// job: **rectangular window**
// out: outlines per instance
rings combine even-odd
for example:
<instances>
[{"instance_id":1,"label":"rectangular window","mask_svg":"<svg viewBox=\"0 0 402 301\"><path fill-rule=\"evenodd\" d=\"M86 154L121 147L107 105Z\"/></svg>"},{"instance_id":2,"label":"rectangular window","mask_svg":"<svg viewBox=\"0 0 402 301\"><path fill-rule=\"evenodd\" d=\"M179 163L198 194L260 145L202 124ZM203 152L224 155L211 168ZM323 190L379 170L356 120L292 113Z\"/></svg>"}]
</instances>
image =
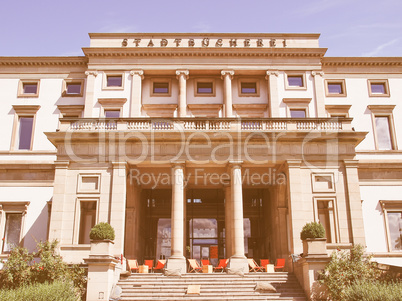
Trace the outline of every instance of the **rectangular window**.
<instances>
[{"instance_id":1,"label":"rectangular window","mask_svg":"<svg viewBox=\"0 0 402 301\"><path fill-rule=\"evenodd\" d=\"M375 116L375 124L377 141L377 145L379 150L390 150L394 149L393 146L391 133L390 129L389 118L388 116Z\"/></svg>"},{"instance_id":2,"label":"rectangular window","mask_svg":"<svg viewBox=\"0 0 402 301\"><path fill-rule=\"evenodd\" d=\"M17 96L20 97L38 97L39 95L39 85L40 81L38 80L28 80L24 79L19 81L18 91Z\"/></svg>"},{"instance_id":3,"label":"rectangular window","mask_svg":"<svg viewBox=\"0 0 402 301\"><path fill-rule=\"evenodd\" d=\"M333 96L334 97L346 96L345 80L343 79L339 79L341 80L325 80L326 86L326 96L329 97Z\"/></svg>"},{"instance_id":4,"label":"rectangular window","mask_svg":"<svg viewBox=\"0 0 402 301\"><path fill-rule=\"evenodd\" d=\"M385 94L386 91L384 83L372 83L371 86L371 93L374 94Z\"/></svg>"},{"instance_id":5,"label":"rectangular window","mask_svg":"<svg viewBox=\"0 0 402 301\"><path fill-rule=\"evenodd\" d=\"M335 221L334 210L333 201L331 200L317 200L318 219L321 224L323 225L326 232L326 236L328 244L329 243L334 243L336 242L335 237Z\"/></svg>"},{"instance_id":6,"label":"rectangular window","mask_svg":"<svg viewBox=\"0 0 402 301\"><path fill-rule=\"evenodd\" d=\"M37 94L37 87L38 89L37 83L24 83L23 86L23 93L26 94Z\"/></svg>"},{"instance_id":7,"label":"rectangular window","mask_svg":"<svg viewBox=\"0 0 402 301\"><path fill-rule=\"evenodd\" d=\"M306 118L306 110L302 109L290 109L290 117L293 118Z\"/></svg>"},{"instance_id":8,"label":"rectangular window","mask_svg":"<svg viewBox=\"0 0 402 301\"><path fill-rule=\"evenodd\" d=\"M73 94L73 95L77 94L81 94L81 84L79 83L67 83L66 88L66 94Z\"/></svg>"},{"instance_id":9,"label":"rectangular window","mask_svg":"<svg viewBox=\"0 0 402 301\"><path fill-rule=\"evenodd\" d=\"M402 211L400 212L387 212L389 234L391 251L402 251Z\"/></svg>"},{"instance_id":10,"label":"rectangular window","mask_svg":"<svg viewBox=\"0 0 402 301\"><path fill-rule=\"evenodd\" d=\"M122 87L122 76L120 75L107 75L107 87Z\"/></svg>"},{"instance_id":11,"label":"rectangular window","mask_svg":"<svg viewBox=\"0 0 402 301\"><path fill-rule=\"evenodd\" d=\"M33 125L33 116L28 116L30 117L19 117L19 133L18 140L19 138L18 145L18 149L23 150L30 150L31 148L32 141Z\"/></svg>"},{"instance_id":12,"label":"rectangular window","mask_svg":"<svg viewBox=\"0 0 402 301\"><path fill-rule=\"evenodd\" d=\"M96 201L81 201L80 204L80 213L79 244L89 244L90 242L89 233L92 227L95 225L96 221Z\"/></svg>"},{"instance_id":13,"label":"rectangular window","mask_svg":"<svg viewBox=\"0 0 402 301\"><path fill-rule=\"evenodd\" d=\"M287 80L288 78L288 83L289 87L303 87L303 76L299 75L288 75Z\"/></svg>"},{"instance_id":14,"label":"rectangular window","mask_svg":"<svg viewBox=\"0 0 402 301\"><path fill-rule=\"evenodd\" d=\"M108 118L120 118L120 110L105 110L105 117Z\"/></svg>"},{"instance_id":15,"label":"rectangular window","mask_svg":"<svg viewBox=\"0 0 402 301\"><path fill-rule=\"evenodd\" d=\"M5 253L9 253L12 249L13 247L18 246L19 246L20 242L21 233L22 219L22 213L6 213L5 216L5 224L4 239L2 252Z\"/></svg>"},{"instance_id":16,"label":"rectangular window","mask_svg":"<svg viewBox=\"0 0 402 301\"><path fill-rule=\"evenodd\" d=\"M197 94L213 94L213 83L211 82L197 82Z\"/></svg>"},{"instance_id":17,"label":"rectangular window","mask_svg":"<svg viewBox=\"0 0 402 301\"><path fill-rule=\"evenodd\" d=\"M257 86L256 82L242 82L241 85L241 93L244 94L256 94L257 92Z\"/></svg>"},{"instance_id":18,"label":"rectangular window","mask_svg":"<svg viewBox=\"0 0 402 301\"><path fill-rule=\"evenodd\" d=\"M386 80L368 80L369 88L369 96L373 97L377 97L390 96L388 84L388 81Z\"/></svg>"},{"instance_id":19,"label":"rectangular window","mask_svg":"<svg viewBox=\"0 0 402 301\"><path fill-rule=\"evenodd\" d=\"M153 82L153 93L156 94L168 94L169 92L169 83L167 82Z\"/></svg>"}]
</instances>

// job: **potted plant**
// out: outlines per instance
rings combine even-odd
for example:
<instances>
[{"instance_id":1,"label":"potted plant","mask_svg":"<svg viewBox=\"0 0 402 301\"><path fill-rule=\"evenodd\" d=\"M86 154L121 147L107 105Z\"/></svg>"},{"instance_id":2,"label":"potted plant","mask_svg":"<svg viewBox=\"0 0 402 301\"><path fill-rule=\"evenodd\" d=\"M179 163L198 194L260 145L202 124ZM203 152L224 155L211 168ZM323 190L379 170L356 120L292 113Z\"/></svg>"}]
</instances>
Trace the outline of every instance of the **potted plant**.
<instances>
[{"instance_id":1,"label":"potted plant","mask_svg":"<svg viewBox=\"0 0 402 301\"><path fill-rule=\"evenodd\" d=\"M300 237L303 242L303 256L314 255L321 255L326 254L326 245L325 230L322 224L315 222L311 222L305 224L300 234Z\"/></svg>"},{"instance_id":2,"label":"potted plant","mask_svg":"<svg viewBox=\"0 0 402 301\"><path fill-rule=\"evenodd\" d=\"M92 228L89 234L91 242L91 250L90 255L112 255L112 250L114 242L113 241L115 238L115 232L113 228L109 223L101 222Z\"/></svg>"}]
</instances>

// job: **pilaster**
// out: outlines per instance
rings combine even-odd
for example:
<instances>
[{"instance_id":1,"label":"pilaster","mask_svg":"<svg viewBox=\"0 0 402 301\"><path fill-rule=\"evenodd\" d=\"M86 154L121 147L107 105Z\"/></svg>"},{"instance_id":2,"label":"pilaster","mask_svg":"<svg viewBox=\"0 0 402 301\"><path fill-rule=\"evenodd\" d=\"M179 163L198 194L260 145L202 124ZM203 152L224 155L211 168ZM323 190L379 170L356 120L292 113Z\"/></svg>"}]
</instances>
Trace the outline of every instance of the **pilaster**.
<instances>
[{"instance_id":1,"label":"pilaster","mask_svg":"<svg viewBox=\"0 0 402 301\"><path fill-rule=\"evenodd\" d=\"M177 70L176 72L177 78L179 82L179 102L178 107L179 111L178 113L178 117L186 117L187 115L187 109L186 94L186 90L187 80L189 76L189 71L187 70Z\"/></svg>"},{"instance_id":2,"label":"pilaster","mask_svg":"<svg viewBox=\"0 0 402 301\"><path fill-rule=\"evenodd\" d=\"M269 101L269 117L272 118L276 118L280 117L279 114L279 103L280 105L278 90L278 81L279 71L270 70L266 72L266 80L268 81Z\"/></svg>"},{"instance_id":3,"label":"pilaster","mask_svg":"<svg viewBox=\"0 0 402 301\"><path fill-rule=\"evenodd\" d=\"M234 75L234 71L232 70L222 70L221 72L222 78L224 81L224 117L233 117L232 108L232 80Z\"/></svg>"},{"instance_id":4,"label":"pilaster","mask_svg":"<svg viewBox=\"0 0 402 301\"><path fill-rule=\"evenodd\" d=\"M325 105L324 92L324 86L323 77L324 73L320 72L312 71L311 74L314 78L314 86L316 105L316 110L317 118L321 118L326 117Z\"/></svg>"},{"instance_id":5,"label":"pilaster","mask_svg":"<svg viewBox=\"0 0 402 301\"><path fill-rule=\"evenodd\" d=\"M143 70L132 70L131 69L130 74L132 77L132 87L131 91L130 110L130 117L140 117L141 115L142 92L142 81L144 78L143 74L144 74Z\"/></svg>"},{"instance_id":6,"label":"pilaster","mask_svg":"<svg viewBox=\"0 0 402 301\"><path fill-rule=\"evenodd\" d=\"M98 74L98 72L96 71L86 71L85 74L87 76L86 85L84 114L85 119L86 118L90 118L95 116L92 116L93 112L95 88L95 81Z\"/></svg>"}]
</instances>

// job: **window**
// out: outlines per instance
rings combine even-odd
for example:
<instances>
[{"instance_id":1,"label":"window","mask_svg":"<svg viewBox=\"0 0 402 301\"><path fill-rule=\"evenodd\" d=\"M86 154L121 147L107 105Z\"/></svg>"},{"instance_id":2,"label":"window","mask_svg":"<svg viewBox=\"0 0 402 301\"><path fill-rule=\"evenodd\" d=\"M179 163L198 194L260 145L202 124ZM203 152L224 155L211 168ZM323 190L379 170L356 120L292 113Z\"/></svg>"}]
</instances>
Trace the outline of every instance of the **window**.
<instances>
[{"instance_id":1,"label":"window","mask_svg":"<svg viewBox=\"0 0 402 301\"><path fill-rule=\"evenodd\" d=\"M170 97L171 95L171 79L169 78L152 78L150 87L151 87L150 95L156 97Z\"/></svg>"},{"instance_id":2,"label":"window","mask_svg":"<svg viewBox=\"0 0 402 301\"><path fill-rule=\"evenodd\" d=\"M12 105L15 111L13 131L11 146L11 150L32 150L34 134L35 130L34 129L35 125L36 113L39 110L40 106L36 105L31 106L27 105Z\"/></svg>"},{"instance_id":3,"label":"window","mask_svg":"<svg viewBox=\"0 0 402 301\"><path fill-rule=\"evenodd\" d=\"M325 108L329 117L334 118L345 118L349 117L349 110L351 107L351 105L326 105Z\"/></svg>"},{"instance_id":4,"label":"window","mask_svg":"<svg viewBox=\"0 0 402 301\"><path fill-rule=\"evenodd\" d=\"M306 110L304 109L290 109L290 117L293 118L305 118L306 116Z\"/></svg>"},{"instance_id":5,"label":"window","mask_svg":"<svg viewBox=\"0 0 402 301\"><path fill-rule=\"evenodd\" d=\"M108 118L119 118L120 116L120 110L105 110L105 117Z\"/></svg>"},{"instance_id":6,"label":"window","mask_svg":"<svg viewBox=\"0 0 402 301\"><path fill-rule=\"evenodd\" d=\"M240 97L258 97L259 95L259 80L251 78L239 78L238 81L238 93Z\"/></svg>"},{"instance_id":7,"label":"window","mask_svg":"<svg viewBox=\"0 0 402 301\"><path fill-rule=\"evenodd\" d=\"M326 95L327 97L336 96L334 97L346 96L345 81L346 80L326 80L326 86L325 84L326 90Z\"/></svg>"},{"instance_id":8,"label":"window","mask_svg":"<svg viewBox=\"0 0 402 301\"><path fill-rule=\"evenodd\" d=\"M213 92L213 83L211 82L197 82L197 94L212 94Z\"/></svg>"},{"instance_id":9,"label":"window","mask_svg":"<svg viewBox=\"0 0 402 301\"><path fill-rule=\"evenodd\" d=\"M390 95L389 91L388 82L387 80L370 80L372 79L368 80L369 90L369 96L372 97L389 97Z\"/></svg>"},{"instance_id":10,"label":"window","mask_svg":"<svg viewBox=\"0 0 402 301\"><path fill-rule=\"evenodd\" d=\"M215 95L215 81L214 79L206 78L198 78L194 79L194 88L195 86L194 94L195 96L200 97L206 96L210 97L214 97Z\"/></svg>"},{"instance_id":11,"label":"window","mask_svg":"<svg viewBox=\"0 0 402 301\"><path fill-rule=\"evenodd\" d=\"M306 89L306 84L305 75L304 73L294 72L287 72L285 78L285 85L286 89Z\"/></svg>"},{"instance_id":12,"label":"window","mask_svg":"<svg viewBox=\"0 0 402 301\"><path fill-rule=\"evenodd\" d=\"M79 174L78 179L77 193L99 193L100 191L100 174Z\"/></svg>"},{"instance_id":13,"label":"window","mask_svg":"<svg viewBox=\"0 0 402 301\"><path fill-rule=\"evenodd\" d=\"M17 96L20 97L38 97L39 95L39 80L20 80L18 89L18 93Z\"/></svg>"},{"instance_id":14,"label":"window","mask_svg":"<svg viewBox=\"0 0 402 301\"><path fill-rule=\"evenodd\" d=\"M332 173L318 173L320 174L312 173L312 178L313 192L335 192L334 177Z\"/></svg>"},{"instance_id":15,"label":"window","mask_svg":"<svg viewBox=\"0 0 402 301\"><path fill-rule=\"evenodd\" d=\"M59 105L57 106L60 112L61 118L80 118L84 109L84 105Z\"/></svg>"},{"instance_id":16,"label":"window","mask_svg":"<svg viewBox=\"0 0 402 301\"><path fill-rule=\"evenodd\" d=\"M103 89L108 90L122 90L124 87L123 73L118 73L114 72L108 73L110 72L106 72L105 74L104 72L103 83Z\"/></svg>"},{"instance_id":17,"label":"window","mask_svg":"<svg viewBox=\"0 0 402 301\"><path fill-rule=\"evenodd\" d=\"M386 236L387 237L388 247L389 252L402 252L402 201L386 201L382 200L380 203L382 207L384 216Z\"/></svg>"},{"instance_id":18,"label":"window","mask_svg":"<svg viewBox=\"0 0 402 301\"><path fill-rule=\"evenodd\" d=\"M169 83L165 82L154 82L153 85L153 93L156 94L168 94L169 92Z\"/></svg>"},{"instance_id":19,"label":"window","mask_svg":"<svg viewBox=\"0 0 402 301\"><path fill-rule=\"evenodd\" d=\"M336 238L335 223L334 204L333 200L317 200L317 210L318 220L323 226L325 230L326 234L327 242L330 243L335 243L336 241L335 236Z\"/></svg>"},{"instance_id":20,"label":"window","mask_svg":"<svg viewBox=\"0 0 402 301\"><path fill-rule=\"evenodd\" d=\"M21 245L22 241L22 231L24 222L24 218L26 213L29 202L6 201L2 201L0 204L0 234L3 239L0 241L1 253L9 253L13 247Z\"/></svg>"},{"instance_id":21,"label":"window","mask_svg":"<svg viewBox=\"0 0 402 301\"><path fill-rule=\"evenodd\" d=\"M79 235L79 239L78 243L81 244L89 244L90 242L89 233L91 229L96 223L96 218L97 202L95 201L80 201L80 216Z\"/></svg>"},{"instance_id":22,"label":"window","mask_svg":"<svg viewBox=\"0 0 402 301\"><path fill-rule=\"evenodd\" d=\"M392 111L395 106L393 105L369 105L368 107L372 113L373 130L375 146L375 149L380 150L397 150L396 138L393 124L393 118Z\"/></svg>"},{"instance_id":23,"label":"window","mask_svg":"<svg viewBox=\"0 0 402 301\"><path fill-rule=\"evenodd\" d=\"M287 106L287 117L294 118L304 118L309 117L309 103L311 102L311 98L284 98L283 101Z\"/></svg>"},{"instance_id":24,"label":"window","mask_svg":"<svg viewBox=\"0 0 402 301\"><path fill-rule=\"evenodd\" d=\"M102 99L98 99L98 102L101 104L100 117L113 118L120 118L123 114L122 115L123 109L123 107L127 100L126 98L104 98Z\"/></svg>"},{"instance_id":25,"label":"window","mask_svg":"<svg viewBox=\"0 0 402 301\"><path fill-rule=\"evenodd\" d=\"M64 97L82 97L83 95L83 90L84 80L65 79L63 82L63 86L62 95Z\"/></svg>"},{"instance_id":26,"label":"window","mask_svg":"<svg viewBox=\"0 0 402 301\"><path fill-rule=\"evenodd\" d=\"M257 92L257 84L254 82L247 83L243 82L241 84L241 93L244 94L256 94Z\"/></svg>"}]
</instances>

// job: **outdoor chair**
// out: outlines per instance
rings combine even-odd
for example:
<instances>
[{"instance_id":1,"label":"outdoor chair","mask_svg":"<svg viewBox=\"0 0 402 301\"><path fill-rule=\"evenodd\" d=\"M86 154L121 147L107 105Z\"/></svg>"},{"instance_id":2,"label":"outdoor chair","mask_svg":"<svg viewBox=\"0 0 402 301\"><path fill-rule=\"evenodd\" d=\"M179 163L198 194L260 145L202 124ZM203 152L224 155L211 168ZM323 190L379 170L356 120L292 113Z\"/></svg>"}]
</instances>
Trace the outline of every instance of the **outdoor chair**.
<instances>
[{"instance_id":1,"label":"outdoor chair","mask_svg":"<svg viewBox=\"0 0 402 301\"><path fill-rule=\"evenodd\" d=\"M209 259L202 259L201 262L202 266L206 266L211 264L210 263Z\"/></svg>"},{"instance_id":2,"label":"outdoor chair","mask_svg":"<svg viewBox=\"0 0 402 301\"><path fill-rule=\"evenodd\" d=\"M198 273L202 271L202 268L195 259L188 259L189 265L189 269L188 267L189 273L195 272L196 273Z\"/></svg>"},{"instance_id":3,"label":"outdoor chair","mask_svg":"<svg viewBox=\"0 0 402 301\"><path fill-rule=\"evenodd\" d=\"M264 267L258 266L258 265L255 261L254 259L250 258L247 259L250 269L249 271L252 272L256 272L265 270L262 268Z\"/></svg>"},{"instance_id":4,"label":"outdoor chair","mask_svg":"<svg viewBox=\"0 0 402 301\"><path fill-rule=\"evenodd\" d=\"M274 269L275 271L280 270L282 270L282 272L285 266L285 260L284 258L280 258L276 260L276 265L275 263Z\"/></svg>"},{"instance_id":5,"label":"outdoor chair","mask_svg":"<svg viewBox=\"0 0 402 301\"><path fill-rule=\"evenodd\" d=\"M129 268L130 272L138 272L139 269L137 260L135 259L128 259L127 261Z\"/></svg>"},{"instance_id":6,"label":"outdoor chair","mask_svg":"<svg viewBox=\"0 0 402 301\"><path fill-rule=\"evenodd\" d=\"M156 270L160 270L162 272L163 269L166 263L166 260L158 260L157 264L153 269L154 273Z\"/></svg>"},{"instance_id":7,"label":"outdoor chair","mask_svg":"<svg viewBox=\"0 0 402 301\"><path fill-rule=\"evenodd\" d=\"M262 270L266 271L266 267L269 263L270 265L269 259L260 259L260 266L264 269Z\"/></svg>"},{"instance_id":8,"label":"outdoor chair","mask_svg":"<svg viewBox=\"0 0 402 301\"><path fill-rule=\"evenodd\" d=\"M149 270L149 272L152 272L153 270L154 260L144 260L144 265L148 266Z\"/></svg>"},{"instance_id":9,"label":"outdoor chair","mask_svg":"<svg viewBox=\"0 0 402 301\"><path fill-rule=\"evenodd\" d=\"M218 271L223 272L227 265L228 259L220 259L218 264L215 268L214 266L214 272Z\"/></svg>"}]
</instances>

